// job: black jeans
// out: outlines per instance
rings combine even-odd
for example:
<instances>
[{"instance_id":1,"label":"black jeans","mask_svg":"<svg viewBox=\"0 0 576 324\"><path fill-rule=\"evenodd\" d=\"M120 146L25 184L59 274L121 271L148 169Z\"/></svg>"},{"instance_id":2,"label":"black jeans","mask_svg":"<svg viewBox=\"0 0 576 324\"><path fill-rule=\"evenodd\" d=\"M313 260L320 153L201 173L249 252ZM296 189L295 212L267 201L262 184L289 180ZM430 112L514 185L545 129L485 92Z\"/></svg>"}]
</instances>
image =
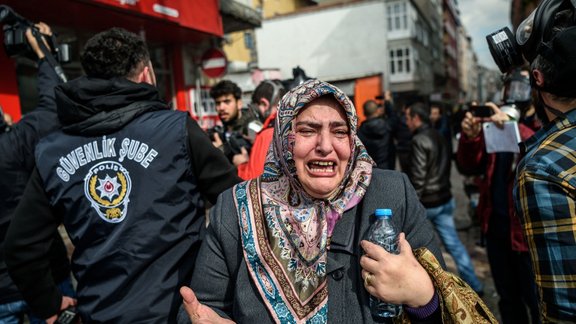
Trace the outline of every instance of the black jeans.
<instances>
[{"instance_id":1,"label":"black jeans","mask_svg":"<svg viewBox=\"0 0 576 324\"><path fill-rule=\"evenodd\" d=\"M487 253L492 275L497 292L500 298L498 305L503 324L507 324L516 323L520 324L527 323L540 323L537 294L530 260L528 252L519 252L511 250L511 244L509 235L504 237L489 231L486 237L486 243Z\"/></svg>"}]
</instances>

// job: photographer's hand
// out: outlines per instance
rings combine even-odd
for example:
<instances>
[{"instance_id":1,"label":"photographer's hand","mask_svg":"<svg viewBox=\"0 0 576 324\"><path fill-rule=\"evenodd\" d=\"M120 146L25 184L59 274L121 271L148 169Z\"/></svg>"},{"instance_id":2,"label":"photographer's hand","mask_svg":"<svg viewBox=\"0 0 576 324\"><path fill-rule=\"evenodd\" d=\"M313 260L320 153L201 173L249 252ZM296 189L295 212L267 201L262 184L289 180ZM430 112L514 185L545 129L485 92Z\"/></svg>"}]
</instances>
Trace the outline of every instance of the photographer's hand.
<instances>
[{"instance_id":1,"label":"photographer's hand","mask_svg":"<svg viewBox=\"0 0 576 324\"><path fill-rule=\"evenodd\" d=\"M241 153L237 154L236 153L233 157L233 161L232 161L235 166L246 163L250 160L248 151L247 151L245 147L241 147Z\"/></svg>"},{"instance_id":2,"label":"photographer's hand","mask_svg":"<svg viewBox=\"0 0 576 324\"><path fill-rule=\"evenodd\" d=\"M212 143L216 148L220 148L223 144L223 143L218 133L216 132L215 131L214 136L212 142Z\"/></svg>"},{"instance_id":3,"label":"photographer's hand","mask_svg":"<svg viewBox=\"0 0 576 324\"><path fill-rule=\"evenodd\" d=\"M44 54L39 45L30 28L27 28L26 35L28 42L38 57L40 59L44 58ZM41 35L46 35L51 36L52 32L49 26L42 22L37 23L39 24L35 24L35 26L39 31ZM48 49L51 49L48 43L44 37L42 37L43 42Z\"/></svg>"},{"instance_id":4,"label":"photographer's hand","mask_svg":"<svg viewBox=\"0 0 576 324\"><path fill-rule=\"evenodd\" d=\"M480 134L481 128L481 118L475 117L473 116L471 112L466 112L464 117L461 123L462 133L471 139L476 137Z\"/></svg>"},{"instance_id":5,"label":"photographer's hand","mask_svg":"<svg viewBox=\"0 0 576 324\"><path fill-rule=\"evenodd\" d=\"M510 118L506 113L502 112L498 106L491 102L489 102L485 104L490 107L494 112L494 114L490 117L490 121L494 123L498 128L503 128L505 122L509 121L511 119Z\"/></svg>"}]
</instances>

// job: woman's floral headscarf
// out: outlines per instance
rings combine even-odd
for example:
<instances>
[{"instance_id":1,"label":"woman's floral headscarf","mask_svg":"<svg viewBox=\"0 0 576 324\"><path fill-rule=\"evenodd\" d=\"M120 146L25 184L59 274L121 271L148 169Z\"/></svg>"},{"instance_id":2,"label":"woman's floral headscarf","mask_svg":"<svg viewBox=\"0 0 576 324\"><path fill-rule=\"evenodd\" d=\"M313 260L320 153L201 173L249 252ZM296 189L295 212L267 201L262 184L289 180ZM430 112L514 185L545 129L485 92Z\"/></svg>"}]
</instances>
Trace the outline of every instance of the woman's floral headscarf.
<instances>
[{"instance_id":1,"label":"woman's floral headscarf","mask_svg":"<svg viewBox=\"0 0 576 324\"><path fill-rule=\"evenodd\" d=\"M326 264L330 238L335 225L345 212L359 203L363 197L370 182L373 163L357 136L357 117L355 108L347 96L333 85L317 80L309 80L286 94L281 100L275 124L273 141L267 154L264 173L260 178L241 183L234 188L235 203L238 211L244 256L252 278L273 318L279 322L326 322L328 292L326 274ZM301 110L313 101L325 95L331 95L339 102L345 112L350 130L351 156L337 194L331 199L315 199L305 192L297 177L293 151L295 136L292 123Z\"/></svg>"}]
</instances>

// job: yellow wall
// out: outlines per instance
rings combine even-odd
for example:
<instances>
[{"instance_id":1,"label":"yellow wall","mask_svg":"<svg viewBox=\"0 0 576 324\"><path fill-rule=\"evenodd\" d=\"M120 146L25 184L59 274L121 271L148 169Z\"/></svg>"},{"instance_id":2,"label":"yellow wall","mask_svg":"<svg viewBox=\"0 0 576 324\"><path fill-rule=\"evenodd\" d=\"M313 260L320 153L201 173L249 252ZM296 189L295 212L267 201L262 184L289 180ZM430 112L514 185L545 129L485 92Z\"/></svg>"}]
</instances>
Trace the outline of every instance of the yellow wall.
<instances>
[{"instance_id":1,"label":"yellow wall","mask_svg":"<svg viewBox=\"0 0 576 324\"><path fill-rule=\"evenodd\" d=\"M246 31L242 31L230 33L224 37L228 40L223 47L223 49L229 61L235 61L250 62L250 50L245 46L244 35L247 32L254 34L250 29Z\"/></svg>"}]
</instances>

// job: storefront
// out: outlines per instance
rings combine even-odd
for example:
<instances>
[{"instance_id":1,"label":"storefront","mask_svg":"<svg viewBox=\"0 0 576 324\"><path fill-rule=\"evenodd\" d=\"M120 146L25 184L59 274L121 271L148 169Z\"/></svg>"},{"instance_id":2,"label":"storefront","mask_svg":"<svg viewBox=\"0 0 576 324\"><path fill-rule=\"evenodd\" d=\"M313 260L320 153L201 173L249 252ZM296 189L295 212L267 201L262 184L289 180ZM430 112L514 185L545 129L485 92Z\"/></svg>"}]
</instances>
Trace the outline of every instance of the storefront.
<instances>
[{"instance_id":1,"label":"storefront","mask_svg":"<svg viewBox=\"0 0 576 324\"><path fill-rule=\"evenodd\" d=\"M79 60L79 54L87 39L98 32L113 27L121 27L141 35L145 38L150 48L151 57L157 76L159 90L166 100L172 102L175 108L182 110L190 110L192 101L190 89L204 82L197 82L198 78L203 78L198 67L199 60L203 52L212 47L217 47L224 31L223 23L218 0L187 1L181 0L55 0L49 1L35 0L3 0L2 4L8 5L24 18L34 22L42 21L50 25L57 34L59 42L69 44L71 62L62 65L69 80L81 75L82 71ZM28 59L7 57L3 49L0 49L0 104L5 112L10 114L16 122L22 115L36 106L36 68L34 62Z\"/></svg>"}]
</instances>

